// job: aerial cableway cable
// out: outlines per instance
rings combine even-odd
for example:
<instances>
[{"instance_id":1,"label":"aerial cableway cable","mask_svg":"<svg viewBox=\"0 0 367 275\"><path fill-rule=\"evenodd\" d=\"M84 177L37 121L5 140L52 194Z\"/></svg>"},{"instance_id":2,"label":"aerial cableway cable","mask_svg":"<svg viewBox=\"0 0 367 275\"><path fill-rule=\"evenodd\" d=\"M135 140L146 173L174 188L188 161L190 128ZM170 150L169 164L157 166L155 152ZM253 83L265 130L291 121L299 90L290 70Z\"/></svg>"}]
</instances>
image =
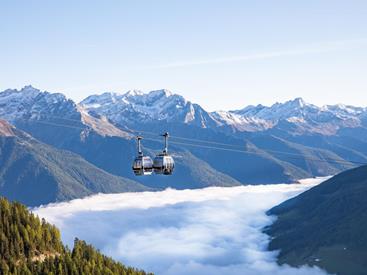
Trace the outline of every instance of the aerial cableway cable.
<instances>
[{"instance_id":1,"label":"aerial cableway cable","mask_svg":"<svg viewBox=\"0 0 367 275\"><path fill-rule=\"evenodd\" d=\"M277 154L282 154L287 156L292 159L296 159L307 160L315 162L319 162L340 164L344 164L367 165L367 162L356 161L343 159L329 158L318 159L305 156L301 154L287 152L281 151L258 148L262 152L257 152L238 149L240 148L244 148L244 146L233 144L223 143L217 142L207 141L200 139L188 138L177 136L169 136L174 140L170 142L173 144L184 146L194 147L206 149L219 150L237 153L249 154L261 156L269 155L275 157L270 153ZM94 129L88 125L80 126L70 125L46 121L34 120L30 122L48 125L57 127L61 127L84 130L88 129ZM152 132L147 131L143 131L128 129L122 129L114 125L118 129L122 131L129 132L133 135L139 135L143 133L157 136L157 134ZM52 117L60 119L69 121L73 121L81 123L80 120L58 117L52 116ZM161 142L162 141L156 138L143 138L146 140L157 142ZM178 141L180 140L186 140L199 143L198 144L182 141ZM31 120L24 119L17 119L27 122ZM201 143L213 144L215 145L206 145ZM225 148L227 147L235 147L233 148Z\"/></svg>"},{"instance_id":2,"label":"aerial cableway cable","mask_svg":"<svg viewBox=\"0 0 367 275\"><path fill-rule=\"evenodd\" d=\"M170 138L174 138L176 139L192 141L197 142L210 144L227 146L230 147L242 148L244 147L240 145L217 142L200 139L190 138L173 135L170 135ZM111 124L117 128L122 131L130 132L132 134L145 134L150 135L157 136L157 134L158 133L144 130L137 130L126 128L120 128L111 123ZM49 116L47 117L65 120L75 122L81 122L81 120L79 120L68 118L64 118L56 116Z\"/></svg>"}]
</instances>

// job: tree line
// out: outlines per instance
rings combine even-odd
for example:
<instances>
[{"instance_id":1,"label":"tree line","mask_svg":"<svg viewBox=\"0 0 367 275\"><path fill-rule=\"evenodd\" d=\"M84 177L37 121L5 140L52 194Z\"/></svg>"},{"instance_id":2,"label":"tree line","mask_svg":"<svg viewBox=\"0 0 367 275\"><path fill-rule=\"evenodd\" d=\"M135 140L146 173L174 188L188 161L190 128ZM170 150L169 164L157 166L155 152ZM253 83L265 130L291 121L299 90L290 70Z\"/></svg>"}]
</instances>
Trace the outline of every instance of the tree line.
<instances>
[{"instance_id":1,"label":"tree line","mask_svg":"<svg viewBox=\"0 0 367 275\"><path fill-rule=\"evenodd\" d=\"M9 274L53 274L57 275L66 274L74 275L83 274L102 274L145 275L144 271L126 266L102 254L92 246L81 240L75 238L73 250L64 246L61 240L60 232L55 226L48 223L43 219L41 220L27 209L24 205L16 202L10 202L4 198L0 198L0 274L8 275Z\"/></svg>"}]
</instances>

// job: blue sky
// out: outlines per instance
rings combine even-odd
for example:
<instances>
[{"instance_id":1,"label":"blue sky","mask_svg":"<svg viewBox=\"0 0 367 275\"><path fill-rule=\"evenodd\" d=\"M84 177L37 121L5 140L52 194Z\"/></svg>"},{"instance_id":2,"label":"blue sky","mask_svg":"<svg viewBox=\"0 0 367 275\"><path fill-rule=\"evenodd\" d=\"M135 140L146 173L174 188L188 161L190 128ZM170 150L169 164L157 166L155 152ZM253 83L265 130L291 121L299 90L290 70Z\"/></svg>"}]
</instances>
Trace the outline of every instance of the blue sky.
<instances>
[{"instance_id":1,"label":"blue sky","mask_svg":"<svg viewBox=\"0 0 367 275\"><path fill-rule=\"evenodd\" d=\"M327 103L342 103L367 106L367 1L310 0L306 1L281 0L231 1L202 0L192 1L163 0L129 1L28 1L6 0L0 2L1 22L0 27L0 89L17 88L30 84L43 90L62 92L77 101L90 94L110 91L123 92L130 89L140 89L144 91L166 88L178 93L210 110L241 108L249 104L269 104L301 96L307 101L321 105Z\"/></svg>"}]
</instances>

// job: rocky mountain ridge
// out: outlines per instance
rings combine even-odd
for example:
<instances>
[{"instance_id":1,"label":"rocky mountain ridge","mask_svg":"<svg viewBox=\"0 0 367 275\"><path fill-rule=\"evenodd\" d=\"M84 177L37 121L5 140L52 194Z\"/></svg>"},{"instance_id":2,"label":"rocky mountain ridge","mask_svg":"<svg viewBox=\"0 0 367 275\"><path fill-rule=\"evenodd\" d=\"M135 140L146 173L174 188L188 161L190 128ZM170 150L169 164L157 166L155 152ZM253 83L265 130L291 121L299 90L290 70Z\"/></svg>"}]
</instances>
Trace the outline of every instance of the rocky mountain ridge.
<instances>
[{"instance_id":1,"label":"rocky mountain ridge","mask_svg":"<svg viewBox=\"0 0 367 275\"><path fill-rule=\"evenodd\" d=\"M84 114L90 114L94 116L101 116L120 126L130 126L143 121L147 123L161 121L169 123L180 123L218 130L225 129L231 129L238 132L259 132L277 128L282 128L285 124L289 124L296 134L311 134L334 135L342 128L355 128L367 125L367 108L342 105L327 105L319 107L313 104L307 103L300 97L283 103L276 103L269 107L261 105L253 106L248 106L240 110L207 112L200 105L190 102L180 95L176 94L164 89L144 93L138 90L129 91L123 94L107 92L99 95L91 95L77 104L60 93L54 93L42 92L29 85L19 90L8 89L0 93L0 117L11 122L17 119L37 119L52 113L54 116L58 114L65 118L78 118L80 109L85 110Z\"/></svg>"},{"instance_id":2,"label":"rocky mountain ridge","mask_svg":"<svg viewBox=\"0 0 367 275\"><path fill-rule=\"evenodd\" d=\"M0 94L0 115L16 126L41 141L57 148L71 151L78 154L96 166L112 174L136 180L151 187L199 188L208 186L292 182L300 178L331 175L355 166L354 162L367 162L367 130L365 126L364 113L365 109L348 107L328 107L328 116L318 115L323 114L319 107L305 103L300 99L282 104L278 103L271 107L251 106L239 111L207 112L200 106L166 90L161 90L145 93L138 91L131 91L124 94L108 93L90 96L78 105L61 94L51 94L28 86L20 90L6 90ZM172 135L170 146L178 163L178 168L174 176L166 178L157 177L141 178L137 179L131 171L131 162L136 153L135 134L142 132L146 138L143 143L146 147L144 151L152 157L162 149L162 141L158 134L168 130ZM213 144L230 144L227 149L236 147L237 151L222 150L222 146ZM272 118L267 117L267 113L274 114Z\"/></svg>"}]
</instances>

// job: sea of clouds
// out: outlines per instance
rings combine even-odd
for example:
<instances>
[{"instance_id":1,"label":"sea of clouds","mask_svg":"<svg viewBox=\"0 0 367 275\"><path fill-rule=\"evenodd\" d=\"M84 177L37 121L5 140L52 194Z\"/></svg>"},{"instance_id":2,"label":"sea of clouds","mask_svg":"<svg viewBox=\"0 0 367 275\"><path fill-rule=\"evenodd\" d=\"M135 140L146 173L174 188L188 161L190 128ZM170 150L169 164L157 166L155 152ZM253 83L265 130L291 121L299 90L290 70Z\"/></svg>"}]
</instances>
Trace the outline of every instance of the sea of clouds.
<instances>
[{"instance_id":1,"label":"sea of clouds","mask_svg":"<svg viewBox=\"0 0 367 275\"><path fill-rule=\"evenodd\" d=\"M101 194L68 202L48 205L32 210L38 215L55 224L61 229L63 241L72 248L74 237L86 240L106 254L126 264L159 274L233 274L310 275L326 274L319 269L307 267L293 268L286 265L280 266L276 263L277 253L267 251L269 236L262 233L262 229L273 222L275 217L269 217L264 213L270 208L300 193L321 182L323 179L304 180L299 184L293 184L229 187L225 188L215 187L196 190L176 190L170 189L160 192L126 193L118 194Z\"/></svg>"}]
</instances>

